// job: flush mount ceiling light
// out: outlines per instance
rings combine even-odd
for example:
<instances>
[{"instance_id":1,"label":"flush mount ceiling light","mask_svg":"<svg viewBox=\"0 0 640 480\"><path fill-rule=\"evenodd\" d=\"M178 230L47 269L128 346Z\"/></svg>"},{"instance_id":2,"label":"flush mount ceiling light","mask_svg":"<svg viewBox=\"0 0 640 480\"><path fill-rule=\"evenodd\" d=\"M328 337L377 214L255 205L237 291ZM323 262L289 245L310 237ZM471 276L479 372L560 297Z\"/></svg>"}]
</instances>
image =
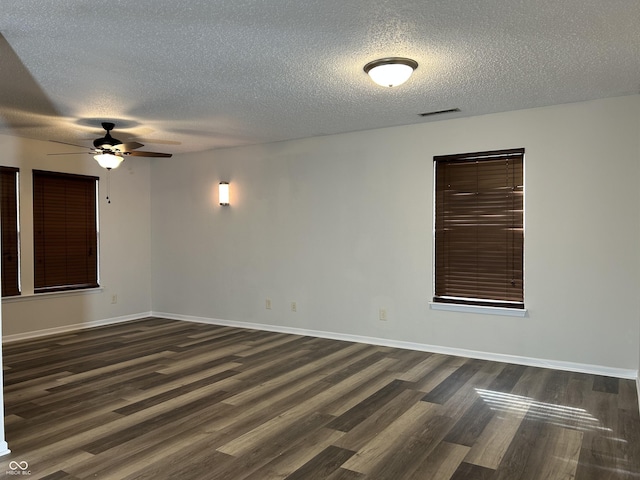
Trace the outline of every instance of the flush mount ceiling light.
<instances>
[{"instance_id":1,"label":"flush mount ceiling light","mask_svg":"<svg viewBox=\"0 0 640 480\"><path fill-rule=\"evenodd\" d=\"M404 83L409 79L413 72L418 67L418 63L412 59L399 57L390 57L371 61L364 66L364 70L376 84L386 87L393 87L398 86Z\"/></svg>"}]
</instances>

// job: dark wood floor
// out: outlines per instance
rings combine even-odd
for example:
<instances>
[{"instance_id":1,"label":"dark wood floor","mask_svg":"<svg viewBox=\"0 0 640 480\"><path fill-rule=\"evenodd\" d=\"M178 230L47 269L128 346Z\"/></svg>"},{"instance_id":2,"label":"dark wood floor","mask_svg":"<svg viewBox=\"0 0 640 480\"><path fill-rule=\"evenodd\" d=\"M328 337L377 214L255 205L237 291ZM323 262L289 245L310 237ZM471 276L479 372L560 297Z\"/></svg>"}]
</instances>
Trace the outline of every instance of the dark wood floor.
<instances>
[{"instance_id":1,"label":"dark wood floor","mask_svg":"<svg viewBox=\"0 0 640 480\"><path fill-rule=\"evenodd\" d=\"M635 385L633 381L323 339L157 319L145 320L5 345L4 350L7 441L13 453L0 459L0 474L10 478L30 471L30 478L63 479L107 478L112 479L317 479L562 480L640 479L640 423Z\"/></svg>"}]
</instances>

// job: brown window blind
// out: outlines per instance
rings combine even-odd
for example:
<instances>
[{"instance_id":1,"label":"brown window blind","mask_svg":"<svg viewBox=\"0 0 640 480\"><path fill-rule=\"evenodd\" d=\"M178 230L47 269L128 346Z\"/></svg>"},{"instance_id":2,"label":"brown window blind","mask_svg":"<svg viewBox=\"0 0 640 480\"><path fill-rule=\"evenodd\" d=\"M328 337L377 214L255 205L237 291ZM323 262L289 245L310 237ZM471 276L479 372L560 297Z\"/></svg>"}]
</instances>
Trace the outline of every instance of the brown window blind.
<instances>
[{"instance_id":1,"label":"brown window blind","mask_svg":"<svg viewBox=\"0 0 640 480\"><path fill-rule=\"evenodd\" d=\"M2 256L1 285L2 297L13 296L20 295L19 268L18 201L18 169L10 167L0 167L0 207L2 246Z\"/></svg>"},{"instance_id":2,"label":"brown window blind","mask_svg":"<svg viewBox=\"0 0 640 480\"><path fill-rule=\"evenodd\" d=\"M92 177L33 170L34 259L34 289L35 293L98 287L97 277L97 224L96 199L97 177Z\"/></svg>"},{"instance_id":3,"label":"brown window blind","mask_svg":"<svg viewBox=\"0 0 640 480\"><path fill-rule=\"evenodd\" d=\"M435 189L435 289L434 302L456 303L517 308L524 308L523 265L524 232L523 217L524 194L523 175L524 149L506 150L434 157L436 182Z\"/></svg>"}]
</instances>

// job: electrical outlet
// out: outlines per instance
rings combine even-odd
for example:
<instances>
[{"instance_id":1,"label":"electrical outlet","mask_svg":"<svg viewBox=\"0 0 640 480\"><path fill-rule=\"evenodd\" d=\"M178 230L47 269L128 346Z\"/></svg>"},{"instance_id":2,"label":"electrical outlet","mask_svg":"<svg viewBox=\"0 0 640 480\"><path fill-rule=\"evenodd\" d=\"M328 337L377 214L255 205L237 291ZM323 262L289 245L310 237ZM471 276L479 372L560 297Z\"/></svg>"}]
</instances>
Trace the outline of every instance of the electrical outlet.
<instances>
[{"instance_id":1,"label":"electrical outlet","mask_svg":"<svg viewBox=\"0 0 640 480\"><path fill-rule=\"evenodd\" d=\"M379 320L382 321L387 321L387 312L385 308L380 308L379 311Z\"/></svg>"},{"instance_id":2,"label":"electrical outlet","mask_svg":"<svg viewBox=\"0 0 640 480\"><path fill-rule=\"evenodd\" d=\"M270 299L266 299L265 302L265 308L267 309L271 309L272 307L271 301Z\"/></svg>"},{"instance_id":3,"label":"electrical outlet","mask_svg":"<svg viewBox=\"0 0 640 480\"><path fill-rule=\"evenodd\" d=\"M291 304L291 311L293 312L297 312L297 305L295 301L292 301Z\"/></svg>"},{"instance_id":4,"label":"electrical outlet","mask_svg":"<svg viewBox=\"0 0 640 480\"><path fill-rule=\"evenodd\" d=\"M111 297L111 304L117 304L117 294L112 294Z\"/></svg>"}]
</instances>

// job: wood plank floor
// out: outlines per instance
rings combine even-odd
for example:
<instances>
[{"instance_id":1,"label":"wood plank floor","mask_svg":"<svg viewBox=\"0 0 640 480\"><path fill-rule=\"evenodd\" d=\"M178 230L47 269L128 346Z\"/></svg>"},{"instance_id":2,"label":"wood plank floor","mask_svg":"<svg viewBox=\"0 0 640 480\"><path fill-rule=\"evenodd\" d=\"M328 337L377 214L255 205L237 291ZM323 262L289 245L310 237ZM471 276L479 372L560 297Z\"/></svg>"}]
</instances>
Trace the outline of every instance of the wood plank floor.
<instances>
[{"instance_id":1,"label":"wood plank floor","mask_svg":"<svg viewBox=\"0 0 640 480\"><path fill-rule=\"evenodd\" d=\"M640 479L640 421L634 381L308 337L150 318L138 321L9 344L4 347L6 422L7 437L12 453L0 459L0 476L45 479L278 479L385 480L424 479L447 480L579 480Z\"/></svg>"}]
</instances>

